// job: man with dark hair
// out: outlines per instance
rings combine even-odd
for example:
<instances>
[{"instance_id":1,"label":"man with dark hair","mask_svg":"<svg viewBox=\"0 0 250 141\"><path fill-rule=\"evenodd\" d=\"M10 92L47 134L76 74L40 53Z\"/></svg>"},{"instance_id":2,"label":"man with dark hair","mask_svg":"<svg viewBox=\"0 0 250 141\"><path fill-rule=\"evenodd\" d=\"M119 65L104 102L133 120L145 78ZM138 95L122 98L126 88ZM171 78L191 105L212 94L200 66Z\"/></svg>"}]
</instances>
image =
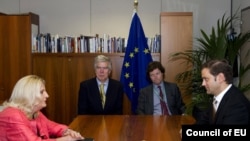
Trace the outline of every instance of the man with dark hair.
<instances>
[{"instance_id":1,"label":"man with dark hair","mask_svg":"<svg viewBox=\"0 0 250 141\"><path fill-rule=\"evenodd\" d=\"M211 103L210 109L206 112L204 114L201 118L197 120L196 124L218 124L222 125L227 124L235 125L244 124L250 124L250 103L244 95L238 88L233 85L233 71L231 67L226 60L211 60L203 64L201 72L202 78L203 79L202 84L206 89L207 93L213 95L213 103Z\"/></svg>"},{"instance_id":2,"label":"man with dark hair","mask_svg":"<svg viewBox=\"0 0 250 141\"><path fill-rule=\"evenodd\" d=\"M153 83L140 90L140 94L138 99L137 114L144 115L180 115L184 114L186 108L181 96L181 94L177 85L176 84L164 81L164 77L165 69L160 62L156 61L154 61L149 63L147 70L147 75Z\"/></svg>"}]
</instances>

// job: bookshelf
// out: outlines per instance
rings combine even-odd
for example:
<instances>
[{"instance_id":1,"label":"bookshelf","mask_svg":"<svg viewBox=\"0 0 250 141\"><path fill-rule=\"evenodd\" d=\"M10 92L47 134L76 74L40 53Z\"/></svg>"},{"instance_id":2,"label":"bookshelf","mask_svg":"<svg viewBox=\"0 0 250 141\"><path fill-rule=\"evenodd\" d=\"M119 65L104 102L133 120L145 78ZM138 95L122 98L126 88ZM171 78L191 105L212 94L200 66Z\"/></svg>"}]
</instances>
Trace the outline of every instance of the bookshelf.
<instances>
[{"instance_id":1,"label":"bookshelf","mask_svg":"<svg viewBox=\"0 0 250 141\"><path fill-rule=\"evenodd\" d=\"M111 37L110 35L106 34L105 33L102 37L97 34L94 36L87 36L83 35L75 36L62 36L57 34L53 35L49 33L40 33L34 40L35 44L33 48L32 49L32 53L88 53L124 53L126 49L127 42L127 38L117 37ZM155 35L155 37L147 37L147 42L149 49L151 53L159 53L160 51L160 35Z\"/></svg>"},{"instance_id":2,"label":"bookshelf","mask_svg":"<svg viewBox=\"0 0 250 141\"><path fill-rule=\"evenodd\" d=\"M0 71L0 102L4 101L4 100L8 99L16 82L22 77L28 74L32 74L31 57L32 37L33 33L35 35L39 33L39 16L33 13L26 13L28 14L14 15L0 14Z\"/></svg>"}]
</instances>

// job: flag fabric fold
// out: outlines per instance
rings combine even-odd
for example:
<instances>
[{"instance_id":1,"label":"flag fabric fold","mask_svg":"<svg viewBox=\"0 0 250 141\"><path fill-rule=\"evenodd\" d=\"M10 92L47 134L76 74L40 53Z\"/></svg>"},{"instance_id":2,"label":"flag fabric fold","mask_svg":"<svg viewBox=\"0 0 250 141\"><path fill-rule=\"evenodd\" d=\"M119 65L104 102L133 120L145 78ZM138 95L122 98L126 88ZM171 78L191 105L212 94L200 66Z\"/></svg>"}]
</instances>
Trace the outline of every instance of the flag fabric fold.
<instances>
[{"instance_id":1,"label":"flag fabric fold","mask_svg":"<svg viewBox=\"0 0 250 141\"><path fill-rule=\"evenodd\" d=\"M128 97L131 103L131 109L134 114L136 111L138 100L139 93L140 89L146 86L150 83L148 79L147 80L146 72L148 63L152 61L152 57L150 51L148 47L147 40L145 36L143 28L138 15L136 12L134 12L129 33L129 35L126 49L123 63L121 73L120 80L124 87L124 91Z\"/></svg>"}]
</instances>

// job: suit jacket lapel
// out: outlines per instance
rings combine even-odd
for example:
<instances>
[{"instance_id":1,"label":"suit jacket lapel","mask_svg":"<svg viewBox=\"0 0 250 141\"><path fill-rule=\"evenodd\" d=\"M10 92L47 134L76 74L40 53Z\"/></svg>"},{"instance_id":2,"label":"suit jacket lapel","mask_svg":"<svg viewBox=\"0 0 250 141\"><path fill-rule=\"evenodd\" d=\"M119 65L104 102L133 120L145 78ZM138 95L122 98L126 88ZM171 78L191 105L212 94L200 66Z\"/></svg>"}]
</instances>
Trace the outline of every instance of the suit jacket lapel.
<instances>
[{"instance_id":1,"label":"suit jacket lapel","mask_svg":"<svg viewBox=\"0 0 250 141\"><path fill-rule=\"evenodd\" d=\"M153 106L154 108L153 102L154 98L153 85L150 85L150 86L148 94L148 98L147 96L148 100L148 103L151 108L150 109L150 113L154 114L154 111Z\"/></svg>"},{"instance_id":2,"label":"suit jacket lapel","mask_svg":"<svg viewBox=\"0 0 250 141\"><path fill-rule=\"evenodd\" d=\"M165 87L165 94L166 94L167 101L166 101L168 105L171 105L171 103L173 101L172 99L173 99L171 94L167 92L172 91L172 87L169 86L169 85L168 86L166 82L164 82L164 87ZM170 108L170 107L169 107ZM171 109L170 110L171 110Z\"/></svg>"},{"instance_id":3,"label":"suit jacket lapel","mask_svg":"<svg viewBox=\"0 0 250 141\"><path fill-rule=\"evenodd\" d=\"M221 100L221 101L217 109L217 112L215 114L215 122L221 119L219 118L221 117L220 114L223 114L224 111L222 110L225 109L226 104L228 100L228 99L232 93L231 92L231 91L233 87L233 85L225 94Z\"/></svg>"},{"instance_id":4,"label":"suit jacket lapel","mask_svg":"<svg viewBox=\"0 0 250 141\"><path fill-rule=\"evenodd\" d=\"M96 78L94 78L92 82L93 89L93 93L92 94L94 99L96 99L96 103L99 103L97 104L99 108L104 109L102 107L100 93L98 84Z\"/></svg>"}]
</instances>

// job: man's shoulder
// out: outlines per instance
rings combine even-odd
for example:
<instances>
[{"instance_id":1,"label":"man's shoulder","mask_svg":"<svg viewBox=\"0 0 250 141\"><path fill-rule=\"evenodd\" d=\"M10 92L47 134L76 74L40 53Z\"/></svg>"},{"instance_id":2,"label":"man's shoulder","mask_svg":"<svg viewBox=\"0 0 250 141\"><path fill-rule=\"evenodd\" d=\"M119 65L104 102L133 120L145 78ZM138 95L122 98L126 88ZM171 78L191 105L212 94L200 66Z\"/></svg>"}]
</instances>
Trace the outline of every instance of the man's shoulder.
<instances>
[{"instance_id":1,"label":"man's shoulder","mask_svg":"<svg viewBox=\"0 0 250 141\"><path fill-rule=\"evenodd\" d=\"M96 82L96 78L89 78L91 79L84 80L80 82L81 84L88 83Z\"/></svg>"},{"instance_id":2,"label":"man's shoulder","mask_svg":"<svg viewBox=\"0 0 250 141\"><path fill-rule=\"evenodd\" d=\"M112 84L117 85L121 85L123 84L119 81L111 78L109 78L109 83Z\"/></svg>"},{"instance_id":3,"label":"man's shoulder","mask_svg":"<svg viewBox=\"0 0 250 141\"><path fill-rule=\"evenodd\" d=\"M177 86L177 84L172 82L164 81L164 83L163 81L164 85L171 86Z\"/></svg>"},{"instance_id":4,"label":"man's shoulder","mask_svg":"<svg viewBox=\"0 0 250 141\"><path fill-rule=\"evenodd\" d=\"M233 102L234 102L243 103L241 104L246 103L248 105L250 105L250 102L249 101L243 92L240 91L240 89L233 85L232 86L224 96L225 98L229 100L229 99Z\"/></svg>"},{"instance_id":5,"label":"man's shoulder","mask_svg":"<svg viewBox=\"0 0 250 141\"><path fill-rule=\"evenodd\" d=\"M246 98L244 94L245 93L242 93L240 89L237 87L233 85L228 89L228 90L226 94L224 95L228 94L231 98L236 98L236 97L240 98L244 98L245 99Z\"/></svg>"},{"instance_id":6,"label":"man's shoulder","mask_svg":"<svg viewBox=\"0 0 250 141\"><path fill-rule=\"evenodd\" d=\"M150 84L140 89L143 91L147 91L151 89L153 89L153 84Z\"/></svg>"}]
</instances>

